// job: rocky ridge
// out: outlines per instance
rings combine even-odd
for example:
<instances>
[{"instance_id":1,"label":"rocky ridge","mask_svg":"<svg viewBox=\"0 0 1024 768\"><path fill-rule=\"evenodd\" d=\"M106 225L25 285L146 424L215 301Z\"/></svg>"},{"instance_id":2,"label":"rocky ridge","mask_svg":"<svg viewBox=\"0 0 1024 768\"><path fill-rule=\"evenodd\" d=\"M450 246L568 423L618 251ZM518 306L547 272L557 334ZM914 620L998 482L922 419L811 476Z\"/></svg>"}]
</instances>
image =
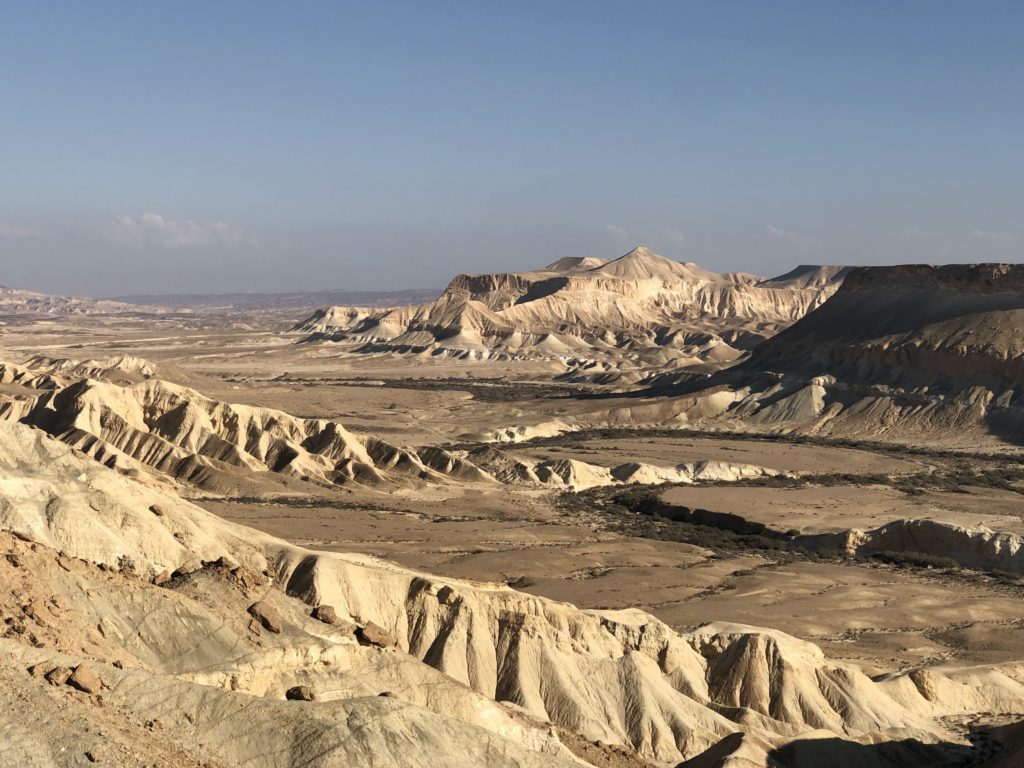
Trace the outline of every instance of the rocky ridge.
<instances>
[{"instance_id":1,"label":"rocky ridge","mask_svg":"<svg viewBox=\"0 0 1024 768\"><path fill-rule=\"evenodd\" d=\"M36 316L54 315L58 316L82 314L116 314L161 311L153 306L138 306L118 301L53 295L0 286L0 315L19 315L24 314Z\"/></svg>"},{"instance_id":2,"label":"rocky ridge","mask_svg":"<svg viewBox=\"0 0 1024 768\"><path fill-rule=\"evenodd\" d=\"M21 365L0 362L0 383L16 385L8 395L0 394L0 418L33 425L100 462L140 479L174 483L215 495L249 495L255 487L269 493L295 491L295 481L320 485L389 488L452 483L514 483L579 489L602 485L633 483L689 483L708 479L728 480L773 474L764 468L718 462L664 467L632 461L610 468L579 462L542 462L493 452L474 455L432 446L401 447L370 435L355 435L337 421L299 418L279 410L227 403L209 398L189 387L155 378L158 367L141 358L127 356L108 360L78 362L66 359L34 358Z\"/></svg>"},{"instance_id":3,"label":"rocky ridge","mask_svg":"<svg viewBox=\"0 0 1024 768\"><path fill-rule=\"evenodd\" d=\"M659 256L641 246L610 262L593 259L561 259L539 271L456 276L436 301L387 311L337 306L321 310L294 328L312 340L340 340L365 343L364 352L390 350L413 354L441 355L475 359L509 359L536 358L560 361L569 371L584 368L589 375L627 368L675 368L698 364L718 365L728 362L813 309L835 291L844 276L840 267L803 267L784 277L765 279L741 273L718 274Z\"/></svg>"},{"instance_id":4,"label":"rocky ridge","mask_svg":"<svg viewBox=\"0 0 1024 768\"><path fill-rule=\"evenodd\" d=\"M732 743L739 732L762 749L760 762L795 740L825 734L851 745L885 742L891 746L891 759L880 765L952 765L971 751L941 725L942 716L997 707L1006 712L1024 712L1024 672L1009 664L985 673L910 669L874 681L855 668L829 660L813 645L771 630L714 623L680 634L640 611L585 611L496 585L435 578L363 556L312 552L223 521L184 501L144 488L28 426L0 423L5 506L0 511L0 536L11 555L0 562L0 578L11 585L0 670L28 712L54 696L69 697L87 723L103 717L90 709L98 695L127 725L160 722L153 748L168 749L173 741L197 759L273 766L285 752L290 764L469 765L579 765L569 733L655 763L679 762ZM40 745L63 741L45 718L30 731L16 726L24 712L8 709L0 718L6 751L40 749L40 765L60 764ZM76 669L87 661L96 692L60 692L42 677L58 667ZM277 633L253 625L248 612L256 601L272 609ZM315 694L314 701L287 701L287 692L303 685ZM333 607L335 625L309 615L321 605Z\"/></svg>"}]
</instances>

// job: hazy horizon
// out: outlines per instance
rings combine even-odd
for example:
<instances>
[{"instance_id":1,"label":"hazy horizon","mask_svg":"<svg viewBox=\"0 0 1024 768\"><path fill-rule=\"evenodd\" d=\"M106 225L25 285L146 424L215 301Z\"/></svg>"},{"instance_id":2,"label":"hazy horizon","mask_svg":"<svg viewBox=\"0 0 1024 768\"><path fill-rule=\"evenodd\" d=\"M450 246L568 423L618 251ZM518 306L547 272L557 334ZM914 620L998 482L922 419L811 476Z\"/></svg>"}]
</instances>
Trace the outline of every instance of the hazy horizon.
<instances>
[{"instance_id":1,"label":"hazy horizon","mask_svg":"<svg viewBox=\"0 0 1024 768\"><path fill-rule=\"evenodd\" d=\"M377 291L441 287L456 273L533 269L565 256L617 257L636 245L713 270L778 275L801 263L852 264L1021 261L1024 242L1024 91L1023 4L960 5L916 2L841 5L804 2L699 4L576 2L485 7L477 4L245 4L42 3L8 8L0 31L5 167L0 189L0 284L42 292L98 296L330 290Z\"/></svg>"}]
</instances>

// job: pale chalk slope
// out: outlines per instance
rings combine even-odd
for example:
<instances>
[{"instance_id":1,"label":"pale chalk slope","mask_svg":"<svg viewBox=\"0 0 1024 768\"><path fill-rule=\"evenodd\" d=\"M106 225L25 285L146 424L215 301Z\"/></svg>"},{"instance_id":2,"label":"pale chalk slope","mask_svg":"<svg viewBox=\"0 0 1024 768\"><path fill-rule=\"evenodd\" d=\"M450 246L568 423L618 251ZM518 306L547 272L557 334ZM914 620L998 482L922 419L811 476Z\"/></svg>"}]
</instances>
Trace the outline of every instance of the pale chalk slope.
<instances>
[{"instance_id":1,"label":"pale chalk slope","mask_svg":"<svg viewBox=\"0 0 1024 768\"><path fill-rule=\"evenodd\" d=\"M902 672L878 683L851 666L827 660L816 646L770 630L714 624L681 635L642 611L585 611L495 585L441 580L362 556L311 552L215 518L185 501L161 498L66 446L21 424L1 424L0 472L5 478L2 529L63 552L69 563L35 562L47 552L17 543L19 589L57 595L63 630L54 642L61 653L116 661L143 672L104 671L114 700L141 713L154 711L201 736L219 754L251 758L257 765L427 765L422 750L434 750L452 765L529 765L572 761L557 728L587 739L626 746L645 759L670 763L695 756L740 730L775 746L821 730L843 739L870 742L913 739L926 744L954 740L936 718L999 705L1005 711L1024 711L1019 667L963 672ZM309 618L309 606L332 605L344 622L364 627L374 622L394 637L395 649L357 643L346 625L326 626ZM280 633L253 633L244 609L258 597L274 608ZM5 664L24 667L40 659L62 661L49 649L13 648L5 639ZM280 703L281 692L295 684L307 684L322 696L312 704ZM253 754L246 734L278 719L286 718L268 738L271 746ZM180 574L161 589L147 584L144 578L168 569ZM373 726L356 740L345 734L360 717ZM36 613L45 623L48 606L20 620L36 631ZM284 706L310 707L293 722ZM386 691L399 702L359 699ZM242 709L233 690L255 694ZM77 647L65 645L78 635L89 640ZM326 750L315 746L338 742L345 746Z\"/></svg>"}]
</instances>

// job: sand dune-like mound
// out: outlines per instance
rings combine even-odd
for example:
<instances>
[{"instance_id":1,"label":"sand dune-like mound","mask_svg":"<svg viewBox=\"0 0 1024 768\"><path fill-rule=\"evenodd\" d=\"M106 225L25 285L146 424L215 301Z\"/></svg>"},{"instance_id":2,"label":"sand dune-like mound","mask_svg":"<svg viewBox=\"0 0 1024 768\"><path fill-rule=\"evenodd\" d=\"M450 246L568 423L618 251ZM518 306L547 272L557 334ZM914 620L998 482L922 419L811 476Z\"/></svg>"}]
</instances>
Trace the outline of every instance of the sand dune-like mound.
<instances>
[{"instance_id":1,"label":"sand dune-like mound","mask_svg":"<svg viewBox=\"0 0 1024 768\"><path fill-rule=\"evenodd\" d=\"M148 360L134 355L122 355L99 359L90 359L78 361L67 358L54 358L41 355L36 355L23 362L26 367L55 374L63 373L76 378L105 378L115 371L125 374L134 374L141 378L152 378L157 373L157 366Z\"/></svg>"},{"instance_id":2,"label":"sand dune-like mound","mask_svg":"<svg viewBox=\"0 0 1024 768\"><path fill-rule=\"evenodd\" d=\"M758 283L761 287L795 288L823 288L841 283L853 268L849 267L833 265L800 265L791 271L777 277L764 279Z\"/></svg>"},{"instance_id":3,"label":"sand dune-like mound","mask_svg":"<svg viewBox=\"0 0 1024 768\"><path fill-rule=\"evenodd\" d=\"M496 585L435 578L364 556L312 552L216 518L193 505L138 485L24 424L0 424L0 467L5 478L0 536L11 555L0 561L6 625L0 674L23 708L0 714L5 748L19 754L42 743L65 744L70 733L83 752L112 717L125 724L103 746L119 751L135 726L157 721L152 750L178 749L195 759L262 765L570 765L579 742L616 745L644 760L670 764L700 756L740 732L775 749L823 732L845 744L892 744L890 759L878 765L905 765L906 743L931 755L935 765L947 764L947 743L960 741L942 726L941 717L997 702L1004 712L1024 711L1023 671L1015 667L958 673L907 671L876 681L849 665L828 660L816 646L781 633L733 624L712 624L681 634L641 611L586 611ZM92 673L79 676L115 711L101 714L89 690L73 692L54 669L84 666ZM47 716L32 731L23 726L34 714L67 710L66 723ZM330 605L333 610L317 621L310 609Z\"/></svg>"},{"instance_id":4,"label":"sand dune-like mound","mask_svg":"<svg viewBox=\"0 0 1024 768\"><path fill-rule=\"evenodd\" d=\"M260 479L277 477L329 485L359 484L369 486L444 482L451 477L463 481L492 481L487 475L470 464L438 449L426 449L422 458L413 450L401 448L374 437L354 435L337 422L297 418L277 410L225 403L211 399L190 388L153 378L127 385L84 379L60 387L60 382L35 397L0 400L0 417L34 425L107 465L127 471L148 472L217 494L239 494L260 488ZM10 369L26 379L25 369ZM268 486L283 490L279 481Z\"/></svg>"},{"instance_id":5,"label":"sand dune-like mound","mask_svg":"<svg viewBox=\"0 0 1024 768\"><path fill-rule=\"evenodd\" d=\"M608 260L592 257L563 257L544 267L543 271L552 272L562 272L583 271L602 266Z\"/></svg>"},{"instance_id":6,"label":"sand dune-like mound","mask_svg":"<svg viewBox=\"0 0 1024 768\"><path fill-rule=\"evenodd\" d=\"M534 484L579 491L591 488L623 484L691 484L702 481L725 482L782 475L786 473L759 466L718 461L703 461L664 466L641 462L628 462L609 467L574 459L535 460L517 456L493 446L482 446L466 453L466 458L501 482L508 484Z\"/></svg>"},{"instance_id":7,"label":"sand dune-like mound","mask_svg":"<svg viewBox=\"0 0 1024 768\"><path fill-rule=\"evenodd\" d=\"M58 388L67 384L66 380L59 378L52 373L22 365L0 361L0 384L12 385L28 390L49 389ZM12 392L18 393L18 389L12 389Z\"/></svg>"},{"instance_id":8,"label":"sand dune-like mound","mask_svg":"<svg viewBox=\"0 0 1024 768\"><path fill-rule=\"evenodd\" d=\"M86 554L91 561L117 567L121 557L143 565L151 572L173 570L191 561L214 560L229 550L237 560L260 572L267 564L260 550L249 545L246 538L195 506L176 497L134 481L95 462L37 430L19 424L0 422L3 449L0 453L0 522L4 530L13 531L59 551Z\"/></svg>"},{"instance_id":9,"label":"sand dune-like mound","mask_svg":"<svg viewBox=\"0 0 1024 768\"><path fill-rule=\"evenodd\" d=\"M739 273L717 274L688 263L675 262L640 247L613 261L564 258L534 272L461 275L454 278L439 298L427 304L388 310L336 307L321 310L294 328L314 340L366 341L365 351L429 352L440 355L466 353L469 359L532 357L559 360L586 377L584 369L603 359L616 368L651 367L644 353L656 349L663 358L655 365L683 366L703 362L723 364L734 360L745 350L803 316L834 292L845 274L837 267L805 267L773 281Z\"/></svg>"},{"instance_id":10,"label":"sand dune-like mound","mask_svg":"<svg viewBox=\"0 0 1024 768\"><path fill-rule=\"evenodd\" d=\"M113 764L208 765L388 765L530 766L575 764L569 752L550 734L551 725L536 722L469 689L404 652L360 640L365 623L357 629L346 618L329 625L310 617L308 606L287 597L272 581L268 566L289 556L286 544L268 548L256 533L224 524L197 508L169 497L161 499L158 514L142 505L153 494L42 435L42 443L26 438L19 425L3 425L0 434L5 450L34 455L35 465L4 463L4 475L15 483L17 514L0 519L0 542L8 556L0 561L1 611L8 620L0 636L0 678L15 704L0 715L0 761L13 765L66 765L111 759ZM55 671L85 666L98 683L85 697L69 686L53 689ZM317 704L286 701L286 690L298 685L313 686ZM39 462L57 463L68 471L51 479L38 473ZM113 476L117 494L107 494L102 475ZM38 492L47 494L47 505L32 506ZM88 532L101 527L108 535L101 540ZM55 520L45 507L61 505Z\"/></svg>"},{"instance_id":11,"label":"sand dune-like mound","mask_svg":"<svg viewBox=\"0 0 1024 768\"><path fill-rule=\"evenodd\" d=\"M156 482L172 481L215 494L231 496L296 489L295 481L331 486L408 487L429 483L487 483L528 484L575 490L618 484L657 484L739 480L779 474L762 467L721 462L697 462L666 467L631 461L610 468L575 460L542 461L504 454L495 449L471 452L449 451L435 446L401 447L372 436L352 434L336 421L297 418L282 411L216 401L193 389L149 376L156 369L141 358L127 358L93 361L39 358L28 361L40 369L0 363L0 382L18 385L20 394L0 400L0 418L34 425L104 464L137 477L149 476ZM70 378L88 374L104 375L105 380Z\"/></svg>"},{"instance_id":12,"label":"sand dune-like mound","mask_svg":"<svg viewBox=\"0 0 1024 768\"><path fill-rule=\"evenodd\" d=\"M852 554L875 552L917 552L951 558L968 567L1016 572L1024 572L1024 539L1015 534L984 529L976 529L925 519L907 519L894 521L876 529L865 531L853 530L843 536L845 549ZM823 536L823 544L830 545L829 537ZM808 537L808 545L814 546L813 537Z\"/></svg>"},{"instance_id":13,"label":"sand dune-like mound","mask_svg":"<svg viewBox=\"0 0 1024 768\"><path fill-rule=\"evenodd\" d=\"M124 385L128 385L155 378L175 383L188 385L202 381L202 377L187 372L172 364L155 362L135 355L124 354L100 358L76 359L38 355L31 356L19 364L0 360L0 384L12 384L25 390L11 389L9 394L33 395L30 390L63 388L83 379L94 379Z\"/></svg>"},{"instance_id":14,"label":"sand dune-like mound","mask_svg":"<svg viewBox=\"0 0 1024 768\"><path fill-rule=\"evenodd\" d=\"M190 384L197 381L201 378L188 373L173 364L163 363L159 364L137 355L123 354L102 358L78 360L67 358L59 358L37 355L24 360L23 366L31 371L54 376L71 382L79 379L88 378L123 384L131 384L153 378L157 378L181 384Z\"/></svg>"}]
</instances>

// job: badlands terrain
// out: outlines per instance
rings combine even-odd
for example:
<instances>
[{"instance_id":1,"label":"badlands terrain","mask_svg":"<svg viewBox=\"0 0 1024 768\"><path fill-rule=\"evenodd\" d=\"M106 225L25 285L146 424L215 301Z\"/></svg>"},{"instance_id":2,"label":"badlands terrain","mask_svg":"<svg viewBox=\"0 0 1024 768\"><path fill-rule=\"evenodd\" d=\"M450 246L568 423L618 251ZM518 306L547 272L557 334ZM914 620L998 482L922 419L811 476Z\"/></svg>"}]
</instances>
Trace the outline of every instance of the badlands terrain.
<instances>
[{"instance_id":1,"label":"badlands terrain","mask_svg":"<svg viewBox=\"0 0 1024 768\"><path fill-rule=\"evenodd\" d=\"M396 306L309 303L324 296L73 299L7 290L0 296L0 674L8 702L0 716L0 764L23 766L685 766L689 768L1013 766L1024 764L1024 464L1020 463L1024 269L1010 265L876 267L801 266L778 278L714 273L637 248L619 259L559 259L535 272L456 276L442 292L395 295Z\"/></svg>"}]
</instances>

